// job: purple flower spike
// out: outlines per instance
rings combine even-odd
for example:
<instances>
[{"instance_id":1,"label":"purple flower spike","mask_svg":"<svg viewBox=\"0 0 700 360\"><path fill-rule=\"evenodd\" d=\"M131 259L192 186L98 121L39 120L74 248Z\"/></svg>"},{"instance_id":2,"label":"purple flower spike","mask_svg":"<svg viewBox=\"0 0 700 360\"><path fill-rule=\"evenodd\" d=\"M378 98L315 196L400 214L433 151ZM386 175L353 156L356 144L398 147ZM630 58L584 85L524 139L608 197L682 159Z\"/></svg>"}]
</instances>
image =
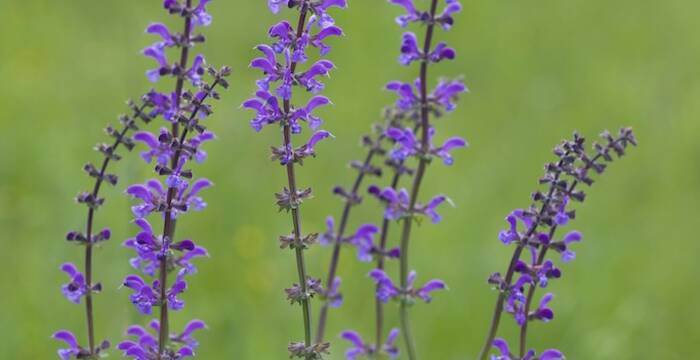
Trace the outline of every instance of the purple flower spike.
<instances>
[{"instance_id":1,"label":"purple flower spike","mask_svg":"<svg viewBox=\"0 0 700 360\"><path fill-rule=\"evenodd\" d=\"M68 275L70 279L70 282L62 286L62 293L68 300L76 304L80 304L81 298L87 294L89 290L87 288L84 276L73 263L64 263L60 269Z\"/></svg>"}]
</instances>

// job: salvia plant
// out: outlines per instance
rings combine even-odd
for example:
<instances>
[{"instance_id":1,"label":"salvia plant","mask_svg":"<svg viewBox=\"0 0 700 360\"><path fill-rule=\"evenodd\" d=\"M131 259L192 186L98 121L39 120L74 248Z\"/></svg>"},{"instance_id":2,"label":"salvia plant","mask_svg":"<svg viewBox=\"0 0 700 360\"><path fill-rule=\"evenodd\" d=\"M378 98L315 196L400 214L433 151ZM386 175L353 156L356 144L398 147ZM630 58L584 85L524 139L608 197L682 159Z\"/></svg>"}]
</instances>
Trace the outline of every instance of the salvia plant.
<instances>
[{"instance_id":1,"label":"salvia plant","mask_svg":"<svg viewBox=\"0 0 700 360\"><path fill-rule=\"evenodd\" d=\"M551 293L544 294L536 306L532 304L537 288L547 288L549 281L562 277L562 271L546 256L552 252L559 253L561 262L567 263L575 259L575 253L571 248L573 244L582 240L582 234L574 230L562 235L557 234L558 229L567 225L575 218L576 212L572 205L585 201L586 191L579 189L579 185L593 185L592 173L602 174L608 166L604 163L613 161L613 156L622 157L629 144L636 145L636 140L631 129L623 128L616 137L606 131L601 134L604 143L593 143L594 154L587 153L584 138L575 132L572 140L564 141L553 150L558 161L545 164L545 175L538 180L546 189L532 192L532 203L528 208L515 210L505 218L509 227L498 234L499 241L515 248L505 276L497 272L491 275L487 281L499 292L486 342L481 350L480 359L486 359L492 346L501 353L491 357L495 360L555 360L565 358L561 351L554 349L545 350L537 357L534 350L527 350L528 323L535 321L549 322L555 315L549 304L554 297ZM503 338L495 339L503 311L512 315L520 329L519 345L513 350Z\"/></svg>"},{"instance_id":2,"label":"salvia plant","mask_svg":"<svg viewBox=\"0 0 700 360\"><path fill-rule=\"evenodd\" d=\"M127 194L142 201L131 208L140 233L123 243L137 254L130 262L132 267L154 279L150 282L137 275L128 275L122 285L133 290L130 300L142 314L151 315L153 307L159 307L159 318L151 321L149 325L155 335L138 325L130 326L125 333L136 340L121 341L118 346L125 357L141 360L179 359L193 355L197 344L191 333L207 326L200 320L192 320L181 333L170 334L168 310L181 310L185 303L177 297L188 288L184 278L197 270L191 262L194 257L207 256L207 251L190 240L175 241L175 229L177 217L190 211L201 211L206 205L198 193L213 184L206 178L193 180L193 172L187 167L191 160L202 163L208 155L201 147L204 142L214 139L214 135L201 122L213 112L207 100L220 98L216 87L228 88L227 76L232 72L226 66L218 70L207 66L203 55L198 55L191 59L190 53L195 44L205 42L204 36L196 33L197 28L210 25L212 18L206 8L210 0L191 1L165 0L162 5L167 12L183 20L183 32L173 32L165 24L155 23L148 26L146 32L159 37L159 41L144 50L143 55L154 59L158 66L146 72L147 78L154 83L165 77L174 78L174 91L165 93L152 90L142 97L142 105L128 102L133 114L121 116L122 130L107 127L106 132L116 139L113 144L101 144L96 147L105 157L100 168L88 163L83 169L96 180L92 192L79 193L77 201L88 206L86 232L74 231L68 233L67 239L85 246L85 276L70 262L60 268L70 276L70 282L62 287L64 295L72 302L78 303L85 297L87 322L88 346L81 346L74 335L66 330L57 331L53 337L64 342L69 346L57 352L62 359L91 359L99 357L109 348L110 342L105 340L96 347L95 342L92 294L101 290L101 284L92 281L92 252L95 245L110 238L111 232L108 228L95 233L93 228L95 212L105 201L98 195L103 181L116 186L118 177L106 172L110 162L121 158L116 151L120 145L132 151L137 141L147 147L141 154L144 161L153 165L156 175L163 177L164 182L157 178L128 187ZM157 135L146 131L137 131L137 119L147 123L159 118L166 121ZM163 233L156 232L147 219L156 213L163 221ZM177 50L177 60L168 60L170 50ZM213 79L210 83L203 79L208 74ZM169 273L176 273L174 280L169 277Z\"/></svg>"},{"instance_id":3,"label":"salvia plant","mask_svg":"<svg viewBox=\"0 0 700 360\"><path fill-rule=\"evenodd\" d=\"M287 180L275 197L277 206L290 216L291 232L279 237L279 247L295 254L297 278L285 291L287 301L300 307L303 338L295 338L286 346L289 358L322 359L332 350L326 331L332 309L342 306L340 267L342 249L352 247L358 260L373 266L366 277L374 290L374 333L368 338L353 330L341 331L340 338L350 343L345 359L418 358L409 320L409 308L418 302L431 303L434 291L447 289L447 283L438 279L418 282L417 272L410 267L411 228L427 219L436 225L442 220L437 208L452 201L442 194L426 198L420 191L433 160L449 166L455 162L451 151L468 146L465 139L456 135L436 142L438 120L456 109L457 98L468 90L460 78L448 79L432 76L433 65L456 58L456 50L436 40L439 30L450 31L461 8L459 0L388 0L406 11L395 19L402 28L415 27L419 31L403 33L398 60L404 66L418 65L410 81L390 81L384 89L398 96L360 143L367 149L362 159L351 162L350 167L357 172L348 187L338 185L331 191L344 202L339 215L326 217L326 230L320 234L302 232L301 205L312 197L312 190L297 183L297 172L304 161L315 156L318 142L333 137L315 111L332 103L322 94L325 78L336 67L328 58L330 39L344 35L330 11L347 8L346 0L267 0L267 8L276 15L286 8L293 12L293 20L282 20L268 28L269 42L255 47L260 54L249 66L263 73L253 97L241 105L255 113L250 125L257 133L270 125L278 127L280 142L271 147L271 159L283 166ZM61 359L96 359L107 355L111 341L101 339L95 328L94 297L103 287L94 277L93 250L112 235L109 228L97 229L96 212L105 202L100 192L104 183L117 186L118 178L109 165L121 159L120 148L130 151L139 146L142 160L154 168L154 178L126 187L126 195L137 201L131 208L137 232L122 244L135 252L128 264L139 273L126 276L121 284L136 310L151 319L128 327L117 347L123 357L138 360L174 360L194 356L198 343L193 334L208 327L203 320L193 319L180 329L171 329L171 312L182 310L190 276L197 271L193 260L210 255L204 247L175 235L179 216L207 207L200 193L214 184L207 178L196 178L190 166L204 162L208 155L202 146L216 137L203 124L212 112L211 100L219 99L218 88L228 88L229 67L209 68L203 55L194 53L195 45L206 42L199 30L211 24L212 16L206 11L210 0L163 0L163 8L180 23L181 31L156 22L145 29L158 40L142 52L157 63L155 68L146 72L146 78L163 90L150 90L137 101L127 101L130 113L119 117L120 127L106 127L112 142L96 145L103 158L99 164L87 163L83 169L93 180L92 190L78 194L77 202L87 206L86 228L68 232L66 239L85 248L84 268L68 262L59 267L70 278L61 291L70 302L84 304L87 341L80 342L70 330L58 330L52 337L68 345L57 352ZM584 138L576 133L553 150L558 160L548 163L529 207L515 210L505 218L509 227L497 235L502 243L515 248L505 273L494 272L487 281L498 293L492 321L478 359L505 360L564 360L562 351L551 348L538 353L527 345L528 325L534 321L548 322L554 318L551 292L536 297L536 291L563 275L558 263L574 260L573 244L582 240L581 232L556 233L575 219L575 206L587 197L580 185L591 186L593 173L601 174L615 156L621 157L636 140L631 129L623 127L616 136L604 131L602 142L593 144L591 153L586 150ZM307 273L306 250L316 243L331 248L328 270L321 278ZM353 209L366 204L364 197L374 198L381 208L381 219L351 227ZM497 337L502 313L511 315L521 331L516 342ZM397 303L399 325L386 326L385 308L390 301ZM397 225L398 244L389 244L391 225ZM150 132L140 128L162 119L160 128ZM319 300L316 322L312 322L312 299ZM395 260L398 278L386 266ZM403 339L402 353L397 341Z\"/></svg>"},{"instance_id":4,"label":"salvia plant","mask_svg":"<svg viewBox=\"0 0 700 360\"><path fill-rule=\"evenodd\" d=\"M291 214L292 234L280 236L280 246L294 251L299 281L285 290L288 300L293 304L299 304L302 309L304 340L291 342L288 346L290 357L317 358L328 352L329 344L321 341L312 342L311 299L316 295L338 300L337 285L333 280L325 291L320 279L308 276L303 252L316 242L318 233L302 234L300 205L312 196L311 188L300 188L296 181L296 166L302 164L304 159L315 156L317 142L333 136L329 131L319 129L323 121L313 113L316 108L330 104L330 99L318 94L325 88L319 77L328 75L335 65L325 58L331 49L324 41L328 38L343 35L342 29L335 25L335 21L328 11L331 7L347 8L346 0L268 0L269 9L275 14L285 7L299 11L294 23L284 20L270 27L268 34L272 40L272 44L263 44L256 46L262 55L251 62L251 67L261 70L265 76L258 81L255 97L244 102L243 107L256 111L256 116L250 123L254 131L260 131L267 125L277 125L281 133L281 145L272 147L271 157L285 168L288 182L282 191L275 194L279 208ZM314 94L306 104L293 103L295 88ZM294 138L303 132L302 122L313 132L303 145L294 146ZM309 57L309 48L316 48L321 58L311 64Z\"/></svg>"}]
</instances>

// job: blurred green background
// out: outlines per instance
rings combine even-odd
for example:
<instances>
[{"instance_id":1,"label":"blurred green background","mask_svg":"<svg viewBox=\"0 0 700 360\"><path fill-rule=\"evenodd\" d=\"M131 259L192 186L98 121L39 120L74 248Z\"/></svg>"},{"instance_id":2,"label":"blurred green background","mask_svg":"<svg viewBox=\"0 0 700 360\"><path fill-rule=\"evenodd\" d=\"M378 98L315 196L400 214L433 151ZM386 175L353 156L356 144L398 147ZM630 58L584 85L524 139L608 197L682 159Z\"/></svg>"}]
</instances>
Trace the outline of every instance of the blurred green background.
<instances>
[{"instance_id":1,"label":"blurred green background","mask_svg":"<svg viewBox=\"0 0 700 360\"><path fill-rule=\"evenodd\" d=\"M435 277L446 279L451 291L437 295L433 304L413 307L413 325L422 359L474 359L484 338L495 295L484 282L492 271L503 271L511 252L495 238L511 208L526 206L553 146L576 129L591 138L607 127L634 126L641 146L613 165L592 190L574 225L586 235L575 262L564 266L564 279L554 282L556 321L532 326L531 343L539 349L558 346L572 359L695 359L700 338L698 208L700 177L700 121L700 24L697 20L700 3L690 0L537 0L466 1L453 32L438 35L459 50L458 60L432 67L433 77L463 75L472 92L463 97L456 112L438 124L439 139L455 134L467 137L472 147L457 154L454 167L431 166L423 194L446 193L458 204L456 209L443 209L444 223L421 226L414 234L412 266L419 271L419 281ZM105 139L102 128L124 111L123 100L140 95L151 87L143 73L154 64L138 53L153 40L142 32L148 22L168 20L158 0L99 1L1 0L0 7L0 237L0 359L52 359L59 344L48 338L53 331L65 327L84 337L83 308L69 304L58 291L65 278L57 269L64 260L82 264L82 250L62 241L66 230L83 228L85 209L74 204L74 195L91 184L80 168L86 161L100 158L90 148ZM257 136L247 125L251 115L238 106L253 91L257 73L246 67L274 18L262 1L216 1L210 7L216 22L205 31L209 43L202 49L210 63L233 66L232 89L225 93L208 125L220 138L207 146L211 159L195 171L214 180L218 186L206 192L208 210L182 218L177 231L209 248L212 258L201 262L185 298L189 306L173 316L177 328L192 317L206 320L211 330L200 334L202 359L285 359L287 341L301 338L299 310L288 305L281 290L295 280L293 255L278 249L277 235L291 231L288 216L276 212L272 195L285 181L283 169L267 160L269 145L279 143L279 135L271 128ZM357 141L394 97L380 89L390 79L412 80L417 67L404 68L396 63L401 31L392 20L401 10L378 0L353 0L348 11L335 13L348 36L333 42L332 60L338 65L326 90L336 105L321 112L336 140L320 145L319 156L299 170L300 184L314 187L317 197L302 208L305 231L321 231L327 214L338 215L341 205L329 192L334 184L348 184L353 174L344 164L363 155ZM104 293L96 297L97 335L118 342L127 324L145 321L127 301L128 292L117 287L129 270L127 259L132 255L119 244L135 232L123 186L149 178L151 169L132 156L111 168L121 174L120 185L103 191L109 202L97 216L97 227L112 226L114 238L96 252L96 277L104 282ZM372 327L372 287L365 275L371 267L356 262L353 251L346 251L341 267L347 304L330 315L329 333L333 340L342 329L355 328L369 337ZM316 248L308 253L310 273L320 276L326 271L330 249ZM357 210L352 222L377 221L381 213L375 205ZM339 359L346 345L336 340L332 359ZM508 318L501 334L513 338L514 327ZM396 324L392 305L389 324Z\"/></svg>"}]
</instances>

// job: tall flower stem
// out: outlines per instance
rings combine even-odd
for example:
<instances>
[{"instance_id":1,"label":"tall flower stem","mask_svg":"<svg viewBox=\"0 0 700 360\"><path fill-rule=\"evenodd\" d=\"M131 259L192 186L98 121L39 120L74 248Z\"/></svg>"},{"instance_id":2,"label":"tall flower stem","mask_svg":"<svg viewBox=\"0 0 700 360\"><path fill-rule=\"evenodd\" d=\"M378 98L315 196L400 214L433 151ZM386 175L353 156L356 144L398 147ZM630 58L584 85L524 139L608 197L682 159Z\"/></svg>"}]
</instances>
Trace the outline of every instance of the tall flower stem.
<instances>
[{"instance_id":1,"label":"tall flower stem","mask_svg":"<svg viewBox=\"0 0 700 360\"><path fill-rule=\"evenodd\" d=\"M87 239L85 251L85 279L87 288L92 290L93 270L93 244L91 240L93 235L93 227L96 209L89 206L88 210L86 226L86 239ZM89 350L92 355L95 352L94 319L92 291L88 291L85 296L87 329ZM92 193L93 198L97 199L108 167L112 159L110 156L106 156L101 165L99 174L96 178ZM114 153L131 128L128 122L126 122L116 138L111 148ZM139 107L135 108L131 118L139 118L147 105L145 103Z\"/></svg>"},{"instance_id":2,"label":"tall flower stem","mask_svg":"<svg viewBox=\"0 0 700 360\"><path fill-rule=\"evenodd\" d=\"M307 281L306 268L303 249L296 247L295 252L296 261L300 290L305 294L308 292L307 287ZM305 297L301 301L304 326L305 346L309 347L311 344L311 313L309 299ZM292 198L291 203L297 203L297 189L294 162L290 161L286 165L289 190ZM300 212L297 205L291 208L294 242L301 242L301 227ZM303 32L308 10L308 6L305 1L301 9L296 31L297 37L301 37ZM283 127L283 139L285 148L292 148L291 129L290 123L286 122ZM291 111L291 99L286 99L283 103L284 112L288 118ZM297 62L291 62L290 70L293 77L297 66Z\"/></svg>"},{"instance_id":3,"label":"tall flower stem","mask_svg":"<svg viewBox=\"0 0 700 360\"><path fill-rule=\"evenodd\" d=\"M160 270L159 274L161 307L160 310L159 345L158 360L161 360L165 347L169 340L169 323L167 297L167 282L168 278L167 257L163 256L160 261ZM167 202L164 221L163 241L173 241L176 227L176 221L172 216L171 208L173 199L176 194L177 189L172 187L168 189L167 198ZM181 69L186 69L189 57L189 46L192 28L192 22L191 17L189 14L185 19L183 38L184 43L181 50L179 65ZM185 76L180 76L176 79L175 92L175 107L179 109L181 101ZM171 168L176 168L182 151L178 149L172 159L171 164ZM179 134L179 129L178 122L174 121L171 131L173 138L177 138ZM185 5L188 10L192 7L192 0L187 0ZM180 144L187 136L187 127L182 134Z\"/></svg>"},{"instance_id":4,"label":"tall flower stem","mask_svg":"<svg viewBox=\"0 0 700 360\"><path fill-rule=\"evenodd\" d=\"M364 170L370 166L372 161L379 149L372 145L355 180L352 187L351 192L344 206L336 236L329 268L328 275L326 278L326 289L330 289L336 276L337 268L339 265L340 252L342 247L342 242L338 240L344 237L352 207L357 204L352 199L358 198L358 192L366 174ZM326 326L328 312L330 305L327 299L320 309L316 337L316 343L323 342ZM383 139L383 135L379 135L378 143Z\"/></svg>"},{"instance_id":5,"label":"tall flower stem","mask_svg":"<svg viewBox=\"0 0 700 360\"><path fill-rule=\"evenodd\" d=\"M420 93L421 115L421 145L423 153L427 154L430 149L429 120L429 109L427 89L427 80L429 60L427 56L422 59L420 66ZM400 249L401 253L400 258L400 282L402 289L406 290L408 286L407 282L408 278L409 266L408 262L409 256L408 250L413 219L412 214L404 220L401 238ZM400 307L400 320L402 333L406 346L409 360L416 360L416 354L415 345L412 338L408 316L408 309L409 303L406 301L402 301ZM420 188L429 160L425 157L421 157L418 166L412 186L410 204L411 213L415 212L415 207ZM427 26L423 47L423 54L429 54L430 52L435 23L431 20ZM434 19L437 8L437 0L432 0L430 11L430 19Z\"/></svg>"},{"instance_id":6,"label":"tall flower stem","mask_svg":"<svg viewBox=\"0 0 700 360\"><path fill-rule=\"evenodd\" d=\"M497 333L502 313L504 309L504 305L506 294L503 290L499 295L497 299L488 334L487 339L480 353L479 358L481 360L486 360L490 349ZM505 280L506 288L511 286L515 270L515 266L521 255L525 247L525 243L519 242L510 261ZM535 233L540 221L539 214L523 238L528 239ZM541 209L538 214L542 213L547 207L550 199L555 190L555 186L551 186L548 192L547 199L543 203ZM560 176L558 172L553 182L556 183ZM563 160L560 160L557 165L560 166L563 164Z\"/></svg>"},{"instance_id":7,"label":"tall flower stem","mask_svg":"<svg viewBox=\"0 0 700 360\"><path fill-rule=\"evenodd\" d=\"M520 357L524 357L526 350L528 325L529 321L525 321L520 330L520 340L519 347ZM529 314L533 297L537 287L531 284L530 283L525 304L525 314ZM539 253L536 261L535 266L541 266L545 260L549 247L543 247ZM590 163L586 164L584 172L590 169L592 164L596 163L603 155L598 154L592 158ZM566 194L571 194L579 183L579 180L574 180L566 192ZM558 226L555 223L551 228L548 235L549 239L553 239ZM620 140L618 139L611 144L617 144Z\"/></svg>"}]
</instances>

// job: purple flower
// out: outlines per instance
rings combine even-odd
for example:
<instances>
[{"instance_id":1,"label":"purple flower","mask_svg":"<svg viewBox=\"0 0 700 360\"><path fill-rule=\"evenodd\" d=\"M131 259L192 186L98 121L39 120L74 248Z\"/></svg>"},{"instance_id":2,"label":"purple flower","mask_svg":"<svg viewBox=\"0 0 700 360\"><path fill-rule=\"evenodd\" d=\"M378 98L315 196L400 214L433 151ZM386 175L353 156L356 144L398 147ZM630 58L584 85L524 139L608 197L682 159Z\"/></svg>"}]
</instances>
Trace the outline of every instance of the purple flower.
<instances>
[{"instance_id":1,"label":"purple flower","mask_svg":"<svg viewBox=\"0 0 700 360\"><path fill-rule=\"evenodd\" d=\"M295 156L300 159L305 157L312 156L316 156L315 150L315 146L318 142L322 140L330 137L334 137L330 132L323 130L319 130L314 133L310 138L308 142L300 147L295 151Z\"/></svg>"},{"instance_id":2,"label":"purple flower","mask_svg":"<svg viewBox=\"0 0 700 360\"><path fill-rule=\"evenodd\" d=\"M150 315L152 307L162 304L162 300L159 293L160 285L159 281L155 280L151 285L147 284L139 275L129 275L124 280L123 285L135 291L129 296L132 302L142 314ZM184 306L184 302L176 297L187 289L187 285L184 279L185 271L180 271L175 281L166 293L168 307L173 310L181 310Z\"/></svg>"},{"instance_id":3,"label":"purple flower","mask_svg":"<svg viewBox=\"0 0 700 360\"><path fill-rule=\"evenodd\" d=\"M198 26L209 26L212 21L212 17L206 10L206 5L212 0L200 0L198 6L194 8L192 15L193 25Z\"/></svg>"},{"instance_id":4,"label":"purple flower","mask_svg":"<svg viewBox=\"0 0 700 360\"><path fill-rule=\"evenodd\" d=\"M282 7L286 6L289 0L268 0L268 6L271 12L275 14L276 14L280 11L281 7Z\"/></svg>"},{"instance_id":5,"label":"purple flower","mask_svg":"<svg viewBox=\"0 0 700 360\"><path fill-rule=\"evenodd\" d=\"M561 258L563 262L570 262L576 258L576 254L569 249L569 244L576 242L580 242L582 239L582 234L577 231L571 231L565 235L562 241L552 243L551 247L561 254Z\"/></svg>"},{"instance_id":6,"label":"purple flower","mask_svg":"<svg viewBox=\"0 0 700 360\"><path fill-rule=\"evenodd\" d=\"M377 354L377 350L373 344L365 343L359 333L351 330L347 330L342 332L340 337L352 343L352 347L345 351L345 356L347 360L355 360L361 357L365 356L369 357ZM381 352L387 355L390 359L394 359L398 357L399 351L395 344L399 331L398 329L394 328L390 332L385 343L382 345Z\"/></svg>"},{"instance_id":7,"label":"purple flower","mask_svg":"<svg viewBox=\"0 0 700 360\"><path fill-rule=\"evenodd\" d=\"M53 339L65 342L68 346L68 348L60 349L58 351L58 355L61 360L69 360L73 358L78 359L85 356L89 355L89 351L86 350L79 346L76 337L70 332L66 330L60 330L53 334L52 337Z\"/></svg>"},{"instance_id":8,"label":"purple flower","mask_svg":"<svg viewBox=\"0 0 700 360\"><path fill-rule=\"evenodd\" d=\"M510 224L510 228L506 230L502 230L499 234L498 237L500 241L507 245L511 244L512 242L516 242L520 241L523 235L517 231L518 218L515 212L513 212L506 217L506 221Z\"/></svg>"},{"instance_id":9,"label":"purple flower","mask_svg":"<svg viewBox=\"0 0 700 360\"><path fill-rule=\"evenodd\" d=\"M422 59L424 55L423 56L422 52L419 47L415 33L411 32L407 32L403 34L403 38L401 48L401 54L399 60L402 65L408 65L415 61Z\"/></svg>"},{"instance_id":10,"label":"purple flower","mask_svg":"<svg viewBox=\"0 0 700 360\"><path fill-rule=\"evenodd\" d=\"M378 286L376 295L379 300L386 303L391 299L399 297L403 294L411 298L417 297L428 303L432 302L431 292L438 290L443 290L447 288L445 283L441 280L437 280L437 279L429 281L422 287L418 288L414 288L416 273L415 271L411 271L408 276L407 283L407 289L403 291L395 285L389 276L382 269L374 269L369 274Z\"/></svg>"},{"instance_id":11,"label":"purple flower","mask_svg":"<svg viewBox=\"0 0 700 360\"><path fill-rule=\"evenodd\" d=\"M132 207L132 213L138 218L142 218L147 216L154 211L163 212L166 210L167 192L158 179L152 179L143 184L138 184L128 187L126 191L127 194L142 201L143 202ZM171 215L174 219L180 214L190 210L201 211L206 207L206 203L197 195L201 190L213 185L210 180L203 178L195 181L191 184L177 182L177 178L169 177L172 184L180 186L175 197L172 202L174 207L171 211Z\"/></svg>"},{"instance_id":12,"label":"purple flower","mask_svg":"<svg viewBox=\"0 0 700 360\"><path fill-rule=\"evenodd\" d=\"M161 48L165 48L175 46L176 42L175 41L176 38L172 35L167 26L161 23L153 23L146 28L146 33L158 35L162 38L162 42L156 44L155 46Z\"/></svg>"},{"instance_id":13,"label":"purple flower","mask_svg":"<svg viewBox=\"0 0 700 360\"><path fill-rule=\"evenodd\" d=\"M366 224L359 227L355 233L349 237L347 241L357 247L357 255L359 260L363 262L369 262L373 260L373 255L377 250L374 245L374 236L379 232L379 228L371 224Z\"/></svg>"},{"instance_id":14,"label":"purple flower","mask_svg":"<svg viewBox=\"0 0 700 360\"><path fill-rule=\"evenodd\" d=\"M559 209L554 217L554 220L557 225L565 225L569 223L570 217L569 213L567 213L566 208L568 204L569 200L568 196L565 196L562 200L559 206Z\"/></svg>"},{"instance_id":15,"label":"purple flower","mask_svg":"<svg viewBox=\"0 0 700 360\"><path fill-rule=\"evenodd\" d=\"M335 308L342 306L343 302L343 295L339 292L339 288L341 284L341 278L336 276L333 281L331 287L326 291L325 296L329 302L329 306Z\"/></svg>"},{"instance_id":16,"label":"purple flower","mask_svg":"<svg viewBox=\"0 0 700 360\"><path fill-rule=\"evenodd\" d=\"M411 156L416 156L422 153L421 145L415 136L414 131L410 128L401 129L399 128L391 127L386 130L386 136L396 142L396 146L391 150L390 155L392 159L399 161L403 161ZM432 144L432 138L435 133L434 127L429 130L429 153L436 156L440 157L446 165L452 165L454 161L451 152L454 149L467 146L466 141L459 137L453 137L449 139L440 147L434 147Z\"/></svg>"},{"instance_id":17,"label":"purple flower","mask_svg":"<svg viewBox=\"0 0 700 360\"><path fill-rule=\"evenodd\" d=\"M384 217L389 220L398 220L405 216L408 213L410 204L410 197L407 190L403 188L398 191L391 187L386 187L382 189L374 185L369 187L368 192L379 199L381 201L385 203L386 209L385 207Z\"/></svg>"},{"instance_id":18,"label":"purple flower","mask_svg":"<svg viewBox=\"0 0 700 360\"><path fill-rule=\"evenodd\" d=\"M133 137L134 140L144 143L150 149L145 151L141 152L141 156L147 163L151 163L154 158L156 159L156 163L161 165L166 166L170 163L170 159L174 156L174 152L170 145L170 143L165 141L160 141L166 139L169 134L169 130L165 128L160 128L160 137L157 137L151 133L146 131L140 131L135 133Z\"/></svg>"},{"instance_id":19,"label":"purple flower","mask_svg":"<svg viewBox=\"0 0 700 360\"><path fill-rule=\"evenodd\" d=\"M505 340L500 338L496 338L493 342L493 347L499 350L501 354L500 356L496 355L492 355L491 360L518 360L519 358L510 351L508 344ZM525 355L522 360L563 360L565 359L562 353L555 349L548 349L543 352L539 357L536 357L534 350L529 350Z\"/></svg>"},{"instance_id":20,"label":"purple flower","mask_svg":"<svg viewBox=\"0 0 700 360\"><path fill-rule=\"evenodd\" d=\"M155 68L146 72L147 78L152 82L157 82L160 77L172 73L171 67L167 59L163 48L158 44L143 50L143 55L153 58L158 64L158 67Z\"/></svg>"},{"instance_id":21,"label":"purple flower","mask_svg":"<svg viewBox=\"0 0 700 360\"><path fill-rule=\"evenodd\" d=\"M256 117L250 122L251 127L258 132L266 125L277 123L284 118L284 116L278 102L277 98L273 96L267 91L259 90L261 91L256 92L256 98L250 99L243 103L242 106L249 109L255 110L257 113Z\"/></svg>"},{"instance_id":22,"label":"purple flower","mask_svg":"<svg viewBox=\"0 0 700 360\"><path fill-rule=\"evenodd\" d=\"M157 336L152 335L148 330L138 325L132 325L127 330L127 335L134 338L136 341L128 340L124 341L118 344L117 348L122 351L125 357L137 360L153 360L158 358L158 341ZM194 349L198 346L198 342L190 336L195 330L206 329L205 323L200 320L193 320L186 325L182 333L169 336L171 342L179 344L179 349L166 349L167 357L169 359L177 360L194 356ZM149 327L157 333L160 331L160 326L158 321L154 320L150 322Z\"/></svg>"},{"instance_id":23,"label":"purple flower","mask_svg":"<svg viewBox=\"0 0 700 360\"><path fill-rule=\"evenodd\" d=\"M396 18L396 22L402 27L406 27L409 23L421 20L422 16L418 12L412 0L388 0L392 3L398 5L402 7L406 10L406 15L403 15Z\"/></svg>"},{"instance_id":24,"label":"purple flower","mask_svg":"<svg viewBox=\"0 0 700 360\"><path fill-rule=\"evenodd\" d=\"M548 293L544 296L543 296L537 309L530 313L529 316L530 319L535 319L540 320L544 322L548 322L554 318L554 314L552 310L548 307L548 303L553 299L553 294Z\"/></svg>"},{"instance_id":25,"label":"purple flower","mask_svg":"<svg viewBox=\"0 0 700 360\"><path fill-rule=\"evenodd\" d=\"M443 203L446 202L454 207L454 205L451 200L447 197L443 195L440 195L433 198L427 205L418 207L418 211L430 217L433 224L438 224L441 220L441 216L436 212L436 208Z\"/></svg>"},{"instance_id":26,"label":"purple flower","mask_svg":"<svg viewBox=\"0 0 700 360\"><path fill-rule=\"evenodd\" d=\"M327 229L324 233L320 235L319 239L319 243L323 246L329 245L335 243L336 239L335 226L335 222L333 216L328 216L326 219L326 225Z\"/></svg>"},{"instance_id":27,"label":"purple flower","mask_svg":"<svg viewBox=\"0 0 700 360\"><path fill-rule=\"evenodd\" d=\"M89 291L85 282L84 276L73 263L64 263L60 269L68 275L70 279L69 283L63 285L61 289L64 296L70 301L76 304L80 303L82 297L86 295Z\"/></svg>"},{"instance_id":28,"label":"purple flower","mask_svg":"<svg viewBox=\"0 0 700 360\"><path fill-rule=\"evenodd\" d=\"M455 110L456 106L455 102L461 93L468 91L462 80L440 80L432 92L428 96L428 103L435 108L440 108L448 112ZM396 92L399 97L396 103L397 108L404 111L416 110L421 106L419 97L415 94L420 87L420 81L416 80L413 85L396 81L391 82L387 84L386 89L393 92ZM442 114L437 113L436 118Z\"/></svg>"},{"instance_id":29,"label":"purple flower","mask_svg":"<svg viewBox=\"0 0 700 360\"><path fill-rule=\"evenodd\" d=\"M453 15L461 11L462 7L459 0L446 0L447 4L440 15L436 15L436 20L442 27L446 31L450 30L454 22Z\"/></svg>"}]
</instances>

